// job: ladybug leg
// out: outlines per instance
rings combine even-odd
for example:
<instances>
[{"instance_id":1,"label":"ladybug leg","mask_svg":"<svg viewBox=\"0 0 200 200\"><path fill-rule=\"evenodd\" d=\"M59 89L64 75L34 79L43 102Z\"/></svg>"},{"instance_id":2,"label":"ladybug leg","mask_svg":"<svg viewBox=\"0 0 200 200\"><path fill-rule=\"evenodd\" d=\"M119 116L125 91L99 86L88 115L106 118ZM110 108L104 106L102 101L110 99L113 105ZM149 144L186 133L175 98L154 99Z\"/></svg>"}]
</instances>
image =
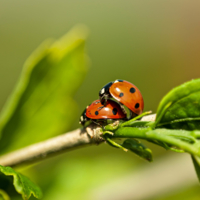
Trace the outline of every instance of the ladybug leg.
<instances>
[{"instance_id":1,"label":"ladybug leg","mask_svg":"<svg viewBox=\"0 0 200 200\"><path fill-rule=\"evenodd\" d=\"M101 127L104 127L102 125L94 120L91 119L91 121Z\"/></svg>"},{"instance_id":2,"label":"ladybug leg","mask_svg":"<svg viewBox=\"0 0 200 200\"><path fill-rule=\"evenodd\" d=\"M98 110L100 110L106 106L108 98L109 95L105 93L101 98L100 96L100 99L102 106L97 109Z\"/></svg>"},{"instance_id":3,"label":"ladybug leg","mask_svg":"<svg viewBox=\"0 0 200 200\"><path fill-rule=\"evenodd\" d=\"M129 120L134 118L138 115L134 113L132 113L134 112L129 109L130 113L130 115L128 119Z\"/></svg>"},{"instance_id":4,"label":"ladybug leg","mask_svg":"<svg viewBox=\"0 0 200 200\"><path fill-rule=\"evenodd\" d=\"M100 110L106 106L107 102L108 98L109 100L110 95L106 93L100 98L100 99L102 106L97 109Z\"/></svg>"},{"instance_id":5,"label":"ladybug leg","mask_svg":"<svg viewBox=\"0 0 200 200\"><path fill-rule=\"evenodd\" d=\"M98 110L98 111L102 109L103 107L104 109L104 105L96 109Z\"/></svg>"},{"instance_id":6,"label":"ladybug leg","mask_svg":"<svg viewBox=\"0 0 200 200\"><path fill-rule=\"evenodd\" d=\"M127 111L125 109L124 105L119 102L119 104L124 114L127 115Z\"/></svg>"},{"instance_id":7,"label":"ladybug leg","mask_svg":"<svg viewBox=\"0 0 200 200\"><path fill-rule=\"evenodd\" d=\"M89 121L91 120L86 116L86 109L85 109L82 114L80 118L79 123L80 124L84 127L88 126L90 123Z\"/></svg>"},{"instance_id":8,"label":"ladybug leg","mask_svg":"<svg viewBox=\"0 0 200 200\"><path fill-rule=\"evenodd\" d=\"M106 96L104 98L103 105L106 106L108 98L108 94L103 95Z\"/></svg>"},{"instance_id":9,"label":"ladybug leg","mask_svg":"<svg viewBox=\"0 0 200 200\"><path fill-rule=\"evenodd\" d=\"M100 96L100 100L103 106L106 106L107 102L108 98L109 100L110 95L106 93L105 92L101 98Z\"/></svg>"},{"instance_id":10,"label":"ladybug leg","mask_svg":"<svg viewBox=\"0 0 200 200\"><path fill-rule=\"evenodd\" d=\"M119 148L126 152L129 150L125 148L119 144L115 142L109 138L105 138L107 143L113 147Z\"/></svg>"}]
</instances>

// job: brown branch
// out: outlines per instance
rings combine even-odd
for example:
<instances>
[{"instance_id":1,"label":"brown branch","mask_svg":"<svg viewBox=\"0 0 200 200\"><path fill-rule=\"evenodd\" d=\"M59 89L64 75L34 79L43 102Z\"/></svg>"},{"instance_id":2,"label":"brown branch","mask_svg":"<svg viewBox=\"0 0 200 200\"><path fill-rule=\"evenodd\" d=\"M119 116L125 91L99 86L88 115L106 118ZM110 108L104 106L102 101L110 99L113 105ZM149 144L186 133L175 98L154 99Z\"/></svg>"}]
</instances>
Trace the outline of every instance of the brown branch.
<instances>
[{"instance_id":1,"label":"brown branch","mask_svg":"<svg viewBox=\"0 0 200 200\"><path fill-rule=\"evenodd\" d=\"M96 144L100 143L101 139L99 135L99 131L100 129L96 127L95 128L90 126L85 129L77 129L75 130L58 136L29 146L15 151L4 155L0 157L0 165L7 166L13 166L11 167L21 164L25 164L37 161L61 152L65 152L79 147L83 147L87 145Z\"/></svg>"},{"instance_id":2,"label":"brown branch","mask_svg":"<svg viewBox=\"0 0 200 200\"><path fill-rule=\"evenodd\" d=\"M85 129L77 129L75 130L58 136L29 146L4 155L0 157L0 165L13 167L13 166L35 162L53 155L63 152L69 151L78 148L94 144L98 144L104 141L101 137L101 129L95 125L91 125ZM143 121L154 121L155 119L155 113L154 115L150 115L146 116L141 119Z\"/></svg>"}]
</instances>

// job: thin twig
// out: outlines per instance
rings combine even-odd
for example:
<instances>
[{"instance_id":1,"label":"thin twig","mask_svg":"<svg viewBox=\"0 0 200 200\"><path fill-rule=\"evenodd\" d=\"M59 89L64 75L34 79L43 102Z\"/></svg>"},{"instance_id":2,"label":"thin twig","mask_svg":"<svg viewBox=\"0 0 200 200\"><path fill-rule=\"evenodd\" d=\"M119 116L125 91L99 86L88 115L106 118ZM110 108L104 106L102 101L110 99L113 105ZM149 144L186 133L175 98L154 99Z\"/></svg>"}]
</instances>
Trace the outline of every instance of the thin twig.
<instances>
[{"instance_id":1,"label":"thin twig","mask_svg":"<svg viewBox=\"0 0 200 200\"><path fill-rule=\"evenodd\" d=\"M55 154L72 150L78 148L93 144L98 144L102 142L103 140L101 136L100 128L95 125L91 125L85 129L77 129L75 130L58 136L29 146L4 155L0 157L0 165L6 166L10 166L12 167L18 165L30 163L38 161L38 160L46 158ZM149 115L142 118L141 120L144 121L154 121L156 116L154 113L153 115Z\"/></svg>"}]
</instances>

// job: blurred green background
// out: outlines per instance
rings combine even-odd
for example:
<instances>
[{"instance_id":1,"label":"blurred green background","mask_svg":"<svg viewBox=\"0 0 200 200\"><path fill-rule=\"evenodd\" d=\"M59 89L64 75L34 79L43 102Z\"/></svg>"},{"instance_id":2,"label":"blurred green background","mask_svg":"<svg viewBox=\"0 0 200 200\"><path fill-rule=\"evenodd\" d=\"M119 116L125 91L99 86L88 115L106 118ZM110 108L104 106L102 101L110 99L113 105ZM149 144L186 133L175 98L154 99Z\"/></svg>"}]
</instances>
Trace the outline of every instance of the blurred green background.
<instances>
[{"instance_id":1,"label":"blurred green background","mask_svg":"<svg viewBox=\"0 0 200 200\"><path fill-rule=\"evenodd\" d=\"M87 44L87 49L91 62L91 67L84 82L75 95L75 99L79 106L79 113L77 113L77 121L72 125L70 130L80 127L78 123L79 115L87 104L97 99L99 89L108 82L117 79L124 79L133 83L139 88L143 95L145 103L145 110L151 110L155 113L159 102L164 95L174 87L186 81L200 77L200 22L199 1L174 0L162 1L155 0L131 1L106 1L78 0L70 1L54 0L32 1L20 0L0 1L0 108L2 108L6 100L13 89L20 75L24 61L41 42L47 38L58 38L64 34L73 26L80 23L87 25L90 30L90 35ZM153 150L155 163L146 163L130 153L125 153L103 144L97 147L91 147L70 152L45 161L22 171L41 186L44 192L44 199L98 199L100 194L104 194L103 199L117 199L115 195L119 193L118 199L135 199L133 194L125 196L122 188L120 193L115 184L121 180L123 187L133 189L130 185L134 184L134 175L141 175L140 180L145 180L143 173L147 176L147 182L156 185L164 184L169 179L177 179L181 177L164 177L160 163L167 159L165 167L173 170L173 164L169 158L177 154L166 152L160 148L150 145ZM148 185L144 189L141 182L137 182L142 186L136 191L141 194L146 192L147 196L140 196L139 199L199 199L200 193L192 166L185 164L191 162L189 156L185 155L185 160L180 162L180 169L184 168L182 174L190 174L195 178L176 183L177 188L171 184L166 185L165 189L156 191L152 194L147 194ZM145 172L149 167L158 172L157 175L164 178L157 182L151 175L153 172ZM125 177L133 177L126 181Z\"/></svg>"}]
</instances>

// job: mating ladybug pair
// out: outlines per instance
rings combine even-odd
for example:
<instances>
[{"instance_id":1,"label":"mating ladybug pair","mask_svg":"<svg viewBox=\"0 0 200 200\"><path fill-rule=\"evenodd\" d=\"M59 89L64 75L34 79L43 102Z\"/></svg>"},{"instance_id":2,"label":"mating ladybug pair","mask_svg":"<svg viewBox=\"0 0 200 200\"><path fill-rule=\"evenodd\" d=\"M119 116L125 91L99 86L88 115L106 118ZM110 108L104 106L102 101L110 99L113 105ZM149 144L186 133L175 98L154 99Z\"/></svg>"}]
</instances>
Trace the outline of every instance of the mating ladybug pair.
<instances>
[{"instance_id":1,"label":"mating ladybug pair","mask_svg":"<svg viewBox=\"0 0 200 200\"><path fill-rule=\"evenodd\" d=\"M113 82L110 82L107 84L100 90L99 95L99 100L94 101L93 103L86 107L80 118L80 122L79 123L84 126L87 126L92 122L96 123L100 125L104 125L106 123L110 123L105 120L109 120L118 119L127 120L141 114L143 111L144 105L143 98L139 90L136 86L129 82L124 80L117 80ZM125 108L127 107L128 109Z\"/></svg>"}]
</instances>

